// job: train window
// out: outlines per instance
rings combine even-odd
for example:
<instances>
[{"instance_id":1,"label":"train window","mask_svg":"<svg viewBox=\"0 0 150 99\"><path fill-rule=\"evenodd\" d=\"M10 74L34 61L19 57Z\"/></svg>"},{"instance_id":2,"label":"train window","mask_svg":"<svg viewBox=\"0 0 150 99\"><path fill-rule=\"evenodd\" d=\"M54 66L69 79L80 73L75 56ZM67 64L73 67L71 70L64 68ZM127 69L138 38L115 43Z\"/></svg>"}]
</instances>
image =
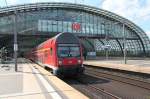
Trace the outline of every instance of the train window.
<instances>
[{"instance_id":1,"label":"train window","mask_svg":"<svg viewBox=\"0 0 150 99\"><path fill-rule=\"evenodd\" d=\"M61 57L80 57L80 50L79 46L59 46L58 49L58 56Z\"/></svg>"},{"instance_id":2,"label":"train window","mask_svg":"<svg viewBox=\"0 0 150 99\"><path fill-rule=\"evenodd\" d=\"M69 48L67 47L60 46L62 47L58 47L58 56L61 57L68 57L69 55Z\"/></svg>"},{"instance_id":3,"label":"train window","mask_svg":"<svg viewBox=\"0 0 150 99\"><path fill-rule=\"evenodd\" d=\"M70 47L70 56L73 57L80 57L80 50L78 46L76 47L72 46L74 47Z\"/></svg>"},{"instance_id":4,"label":"train window","mask_svg":"<svg viewBox=\"0 0 150 99\"><path fill-rule=\"evenodd\" d=\"M52 55L53 51L52 47L51 49L50 47L50 55Z\"/></svg>"}]
</instances>

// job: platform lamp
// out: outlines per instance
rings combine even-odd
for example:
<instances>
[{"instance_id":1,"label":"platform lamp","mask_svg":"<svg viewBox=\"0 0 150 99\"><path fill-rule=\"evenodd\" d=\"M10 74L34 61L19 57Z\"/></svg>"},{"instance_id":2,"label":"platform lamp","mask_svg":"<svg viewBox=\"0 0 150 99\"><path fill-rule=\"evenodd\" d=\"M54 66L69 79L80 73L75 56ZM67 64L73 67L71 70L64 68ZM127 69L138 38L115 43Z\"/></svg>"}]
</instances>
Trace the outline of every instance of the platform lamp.
<instances>
[{"instance_id":1,"label":"platform lamp","mask_svg":"<svg viewBox=\"0 0 150 99\"><path fill-rule=\"evenodd\" d=\"M124 56L124 64L127 64L127 57L126 59L127 52L126 39L125 28L125 24L124 23L122 24L123 28L122 32L123 34L123 38L124 50L123 52Z\"/></svg>"},{"instance_id":2,"label":"platform lamp","mask_svg":"<svg viewBox=\"0 0 150 99\"><path fill-rule=\"evenodd\" d=\"M122 23L122 27L123 41L123 52L124 60L124 64L127 64L127 51L126 40L125 27L125 23L124 22L126 21L122 21L121 25ZM121 23L119 22L115 22L114 25L119 24Z\"/></svg>"},{"instance_id":3,"label":"platform lamp","mask_svg":"<svg viewBox=\"0 0 150 99\"><path fill-rule=\"evenodd\" d=\"M109 29L111 24L107 22L108 23L102 23L104 27L105 28L103 28L105 33L105 37L106 43L104 47L106 60L108 60L108 58L109 54L108 56L109 52L108 51L110 50L111 46L111 44L110 46L108 42L109 40L109 36L108 38L109 32L108 28ZM106 27L107 27L107 32L106 30L105 26Z\"/></svg>"},{"instance_id":4,"label":"platform lamp","mask_svg":"<svg viewBox=\"0 0 150 99\"><path fill-rule=\"evenodd\" d=\"M15 9L14 12L14 19L13 17L14 21L14 59L15 69L16 73L18 71L17 64L17 56L18 52L17 54L18 49L17 38L17 9Z\"/></svg>"},{"instance_id":5,"label":"platform lamp","mask_svg":"<svg viewBox=\"0 0 150 99\"><path fill-rule=\"evenodd\" d=\"M15 7L14 11L14 15L13 19L14 23L14 32L13 30L14 34L14 58L15 70L17 73L17 53L18 49L17 38L17 9ZM5 0L6 6L7 8L8 6L7 0Z\"/></svg>"}]
</instances>

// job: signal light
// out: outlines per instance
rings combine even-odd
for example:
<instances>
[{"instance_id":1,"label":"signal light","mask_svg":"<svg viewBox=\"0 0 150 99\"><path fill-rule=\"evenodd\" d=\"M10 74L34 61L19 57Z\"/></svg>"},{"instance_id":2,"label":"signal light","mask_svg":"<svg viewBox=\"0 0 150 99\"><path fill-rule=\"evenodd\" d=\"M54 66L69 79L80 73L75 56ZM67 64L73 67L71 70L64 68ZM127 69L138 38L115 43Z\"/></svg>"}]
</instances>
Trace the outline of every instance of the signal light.
<instances>
[{"instance_id":1,"label":"signal light","mask_svg":"<svg viewBox=\"0 0 150 99\"><path fill-rule=\"evenodd\" d=\"M58 61L59 65L62 65L62 61Z\"/></svg>"},{"instance_id":2,"label":"signal light","mask_svg":"<svg viewBox=\"0 0 150 99\"><path fill-rule=\"evenodd\" d=\"M81 60L78 60L78 64L81 64Z\"/></svg>"}]
</instances>

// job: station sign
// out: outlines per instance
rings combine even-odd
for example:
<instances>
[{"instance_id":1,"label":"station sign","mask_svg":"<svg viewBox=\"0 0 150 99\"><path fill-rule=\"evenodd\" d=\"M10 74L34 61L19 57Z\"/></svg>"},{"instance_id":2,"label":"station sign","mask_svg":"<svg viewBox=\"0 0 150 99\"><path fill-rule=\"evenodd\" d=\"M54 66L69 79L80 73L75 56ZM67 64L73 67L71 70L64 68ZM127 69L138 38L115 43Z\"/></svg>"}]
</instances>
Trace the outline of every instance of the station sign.
<instances>
[{"instance_id":1,"label":"station sign","mask_svg":"<svg viewBox=\"0 0 150 99\"><path fill-rule=\"evenodd\" d=\"M92 52L87 52L87 56L96 56L96 52L94 51Z\"/></svg>"},{"instance_id":2,"label":"station sign","mask_svg":"<svg viewBox=\"0 0 150 99\"><path fill-rule=\"evenodd\" d=\"M104 50L110 50L111 49L111 45L105 45L103 46Z\"/></svg>"},{"instance_id":3,"label":"station sign","mask_svg":"<svg viewBox=\"0 0 150 99\"><path fill-rule=\"evenodd\" d=\"M80 23L73 23L72 25L72 29L78 31L82 28L81 27Z\"/></svg>"}]
</instances>

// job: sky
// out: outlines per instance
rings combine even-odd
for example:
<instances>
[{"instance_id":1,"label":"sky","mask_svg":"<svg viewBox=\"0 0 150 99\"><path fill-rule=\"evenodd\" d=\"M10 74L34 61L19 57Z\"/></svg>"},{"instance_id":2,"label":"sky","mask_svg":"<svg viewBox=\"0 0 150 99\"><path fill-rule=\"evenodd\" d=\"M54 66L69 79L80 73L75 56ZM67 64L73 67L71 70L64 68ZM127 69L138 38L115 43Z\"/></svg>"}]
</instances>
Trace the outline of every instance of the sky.
<instances>
[{"instance_id":1,"label":"sky","mask_svg":"<svg viewBox=\"0 0 150 99\"><path fill-rule=\"evenodd\" d=\"M27 3L44 2L63 2L74 3L78 3L93 6L102 9L107 10L111 12L113 12L119 15L128 19L133 22L137 25L141 27L146 33L149 37L150 39L150 0L4 0L0 0L0 7L5 7L6 5L9 6L14 5ZM5 2L7 1L7 3Z\"/></svg>"}]
</instances>

